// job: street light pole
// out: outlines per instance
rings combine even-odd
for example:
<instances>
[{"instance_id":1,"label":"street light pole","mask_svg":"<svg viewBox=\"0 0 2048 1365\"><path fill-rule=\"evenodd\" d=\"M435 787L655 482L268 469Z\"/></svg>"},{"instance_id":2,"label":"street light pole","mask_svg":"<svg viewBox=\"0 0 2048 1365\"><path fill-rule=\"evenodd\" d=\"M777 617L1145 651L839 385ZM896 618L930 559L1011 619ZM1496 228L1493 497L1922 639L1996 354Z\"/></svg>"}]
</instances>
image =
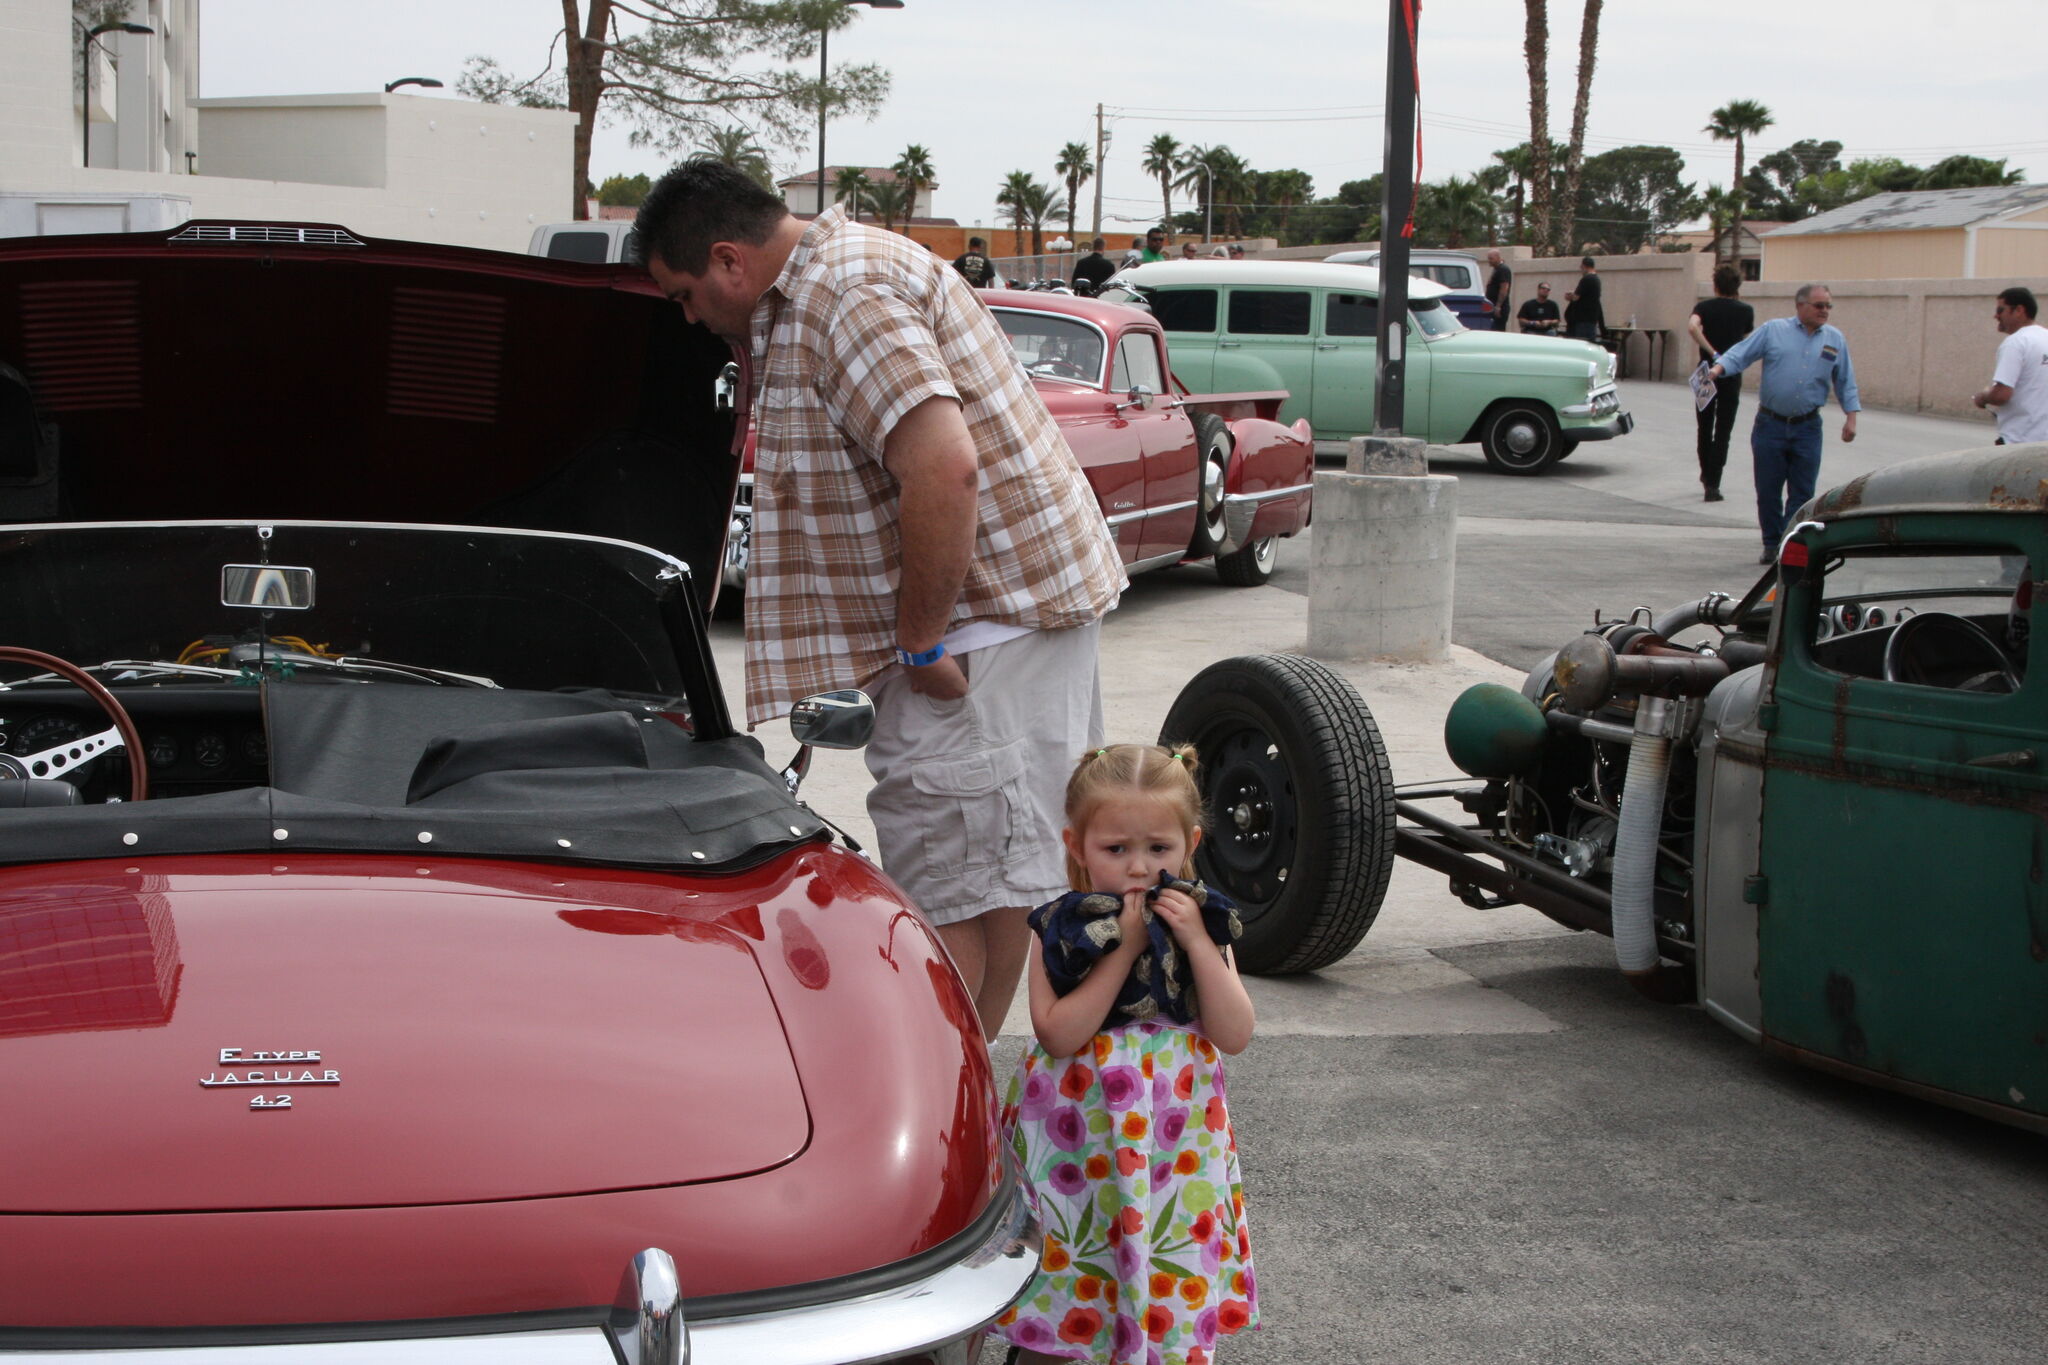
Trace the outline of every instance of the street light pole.
<instances>
[{"instance_id":1,"label":"street light pole","mask_svg":"<svg viewBox=\"0 0 2048 1365\"><path fill-rule=\"evenodd\" d=\"M829 102L828 28L820 30L820 69L816 214L821 217L825 210L826 178L826 127ZM900 9L905 7L905 0L841 0L842 5L848 7L862 3L874 9Z\"/></svg>"},{"instance_id":2,"label":"street light pole","mask_svg":"<svg viewBox=\"0 0 2048 1365\"><path fill-rule=\"evenodd\" d=\"M90 136L90 55L92 47L103 33L116 32L147 35L154 32L153 27L127 22L100 24L88 30L81 48L81 89L82 167L89 166Z\"/></svg>"}]
</instances>

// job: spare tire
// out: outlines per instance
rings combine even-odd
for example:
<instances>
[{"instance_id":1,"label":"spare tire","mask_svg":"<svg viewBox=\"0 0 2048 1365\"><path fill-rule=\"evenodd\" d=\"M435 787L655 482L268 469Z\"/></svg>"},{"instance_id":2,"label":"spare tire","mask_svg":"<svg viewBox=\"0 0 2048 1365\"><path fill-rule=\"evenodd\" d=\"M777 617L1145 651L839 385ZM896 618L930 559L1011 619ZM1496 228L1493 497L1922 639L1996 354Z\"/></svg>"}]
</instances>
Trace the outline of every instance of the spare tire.
<instances>
[{"instance_id":1,"label":"spare tire","mask_svg":"<svg viewBox=\"0 0 2048 1365\"><path fill-rule=\"evenodd\" d=\"M1235 953L1241 970L1260 975L1313 971L1343 958L1361 941L1380 910L1395 857L1394 787L1384 743L1364 699L1342 675L1320 662L1296 655L1268 654L1229 658L1206 668L1181 689L1161 729L1161 744L1191 743L1197 751L1199 784L1210 819L1196 858L1198 873L1238 903L1245 927Z\"/></svg>"}]
</instances>

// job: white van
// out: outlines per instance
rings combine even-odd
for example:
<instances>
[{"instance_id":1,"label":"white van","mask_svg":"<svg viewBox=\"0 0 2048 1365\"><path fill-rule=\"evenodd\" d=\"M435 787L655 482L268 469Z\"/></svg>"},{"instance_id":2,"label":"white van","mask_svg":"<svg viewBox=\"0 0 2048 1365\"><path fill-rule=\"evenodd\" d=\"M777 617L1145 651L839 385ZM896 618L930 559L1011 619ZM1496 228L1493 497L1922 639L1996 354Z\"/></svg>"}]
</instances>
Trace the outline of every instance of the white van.
<instances>
[{"instance_id":1,"label":"white van","mask_svg":"<svg viewBox=\"0 0 2048 1365\"><path fill-rule=\"evenodd\" d=\"M631 219L608 219L544 224L535 228L526 253L555 259L590 263L639 263L639 256L630 254L630 235L634 225Z\"/></svg>"}]
</instances>

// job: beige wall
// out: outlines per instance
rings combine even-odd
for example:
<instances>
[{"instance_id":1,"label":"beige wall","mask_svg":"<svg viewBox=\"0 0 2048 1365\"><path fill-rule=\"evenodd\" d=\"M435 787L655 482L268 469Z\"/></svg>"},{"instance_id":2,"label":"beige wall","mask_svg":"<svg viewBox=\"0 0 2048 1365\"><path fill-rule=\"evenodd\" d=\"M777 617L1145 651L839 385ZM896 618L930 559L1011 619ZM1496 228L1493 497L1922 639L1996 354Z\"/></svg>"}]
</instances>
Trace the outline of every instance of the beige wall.
<instances>
[{"instance_id":1,"label":"beige wall","mask_svg":"<svg viewBox=\"0 0 2048 1365\"><path fill-rule=\"evenodd\" d=\"M206 101L199 106L200 174L210 176L380 188L386 183L385 112L381 105L367 103L282 108L264 104Z\"/></svg>"},{"instance_id":2,"label":"beige wall","mask_svg":"<svg viewBox=\"0 0 2048 1365\"><path fill-rule=\"evenodd\" d=\"M1964 274L1964 230L1956 228L1912 231L1796 234L1776 232L1763 237L1761 281L1798 283L1832 278L1866 280L1962 278Z\"/></svg>"},{"instance_id":3,"label":"beige wall","mask_svg":"<svg viewBox=\"0 0 2048 1365\"><path fill-rule=\"evenodd\" d=\"M1863 405L1983 420L1988 430L1992 419L1972 407L1969 395L1986 384L2000 337L1991 318L1994 296L2007 286L2020 285L2048 294L2048 279L2034 278L1827 281L1835 304L1832 321L1847 337ZM1755 306L1758 321L1792 315L1795 283L1768 281L1746 285L1741 295Z\"/></svg>"},{"instance_id":4,"label":"beige wall","mask_svg":"<svg viewBox=\"0 0 2048 1365\"><path fill-rule=\"evenodd\" d=\"M2005 276L2048 276L2048 226L1987 226L1977 230L1974 276L1978 278Z\"/></svg>"}]
</instances>

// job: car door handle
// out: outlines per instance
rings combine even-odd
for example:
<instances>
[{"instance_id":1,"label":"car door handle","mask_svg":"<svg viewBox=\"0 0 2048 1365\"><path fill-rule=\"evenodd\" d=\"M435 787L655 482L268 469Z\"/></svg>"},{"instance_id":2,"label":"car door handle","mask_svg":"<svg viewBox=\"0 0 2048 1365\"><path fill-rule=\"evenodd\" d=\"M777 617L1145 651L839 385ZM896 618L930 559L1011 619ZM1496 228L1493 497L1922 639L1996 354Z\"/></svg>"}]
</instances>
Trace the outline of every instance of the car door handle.
<instances>
[{"instance_id":1,"label":"car door handle","mask_svg":"<svg viewBox=\"0 0 2048 1365\"><path fill-rule=\"evenodd\" d=\"M1317 351L1334 351L1340 349L1336 343L1326 342L1316 344Z\"/></svg>"},{"instance_id":2,"label":"car door handle","mask_svg":"<svg viewBox=\"0 0 2048 1365\"><path fill-rule=\"evenodd\" d=\"M2034 767L2036 762L2036 752L2031 749L2019 749L1985 755L1967 760L1966 766L2015 769Z\"/></svg>"},{"instance_id":3,"label":"car door handle","mask_svg":"<svg viewBox=\"0 0 2048 1365\"><path fill-rule=\"evenodd\" d=\"M1232 341L1221 341L1217 343L1219 349L1234 348L1240 348L1242 343Z\"/></svg>"}]
</instances>

